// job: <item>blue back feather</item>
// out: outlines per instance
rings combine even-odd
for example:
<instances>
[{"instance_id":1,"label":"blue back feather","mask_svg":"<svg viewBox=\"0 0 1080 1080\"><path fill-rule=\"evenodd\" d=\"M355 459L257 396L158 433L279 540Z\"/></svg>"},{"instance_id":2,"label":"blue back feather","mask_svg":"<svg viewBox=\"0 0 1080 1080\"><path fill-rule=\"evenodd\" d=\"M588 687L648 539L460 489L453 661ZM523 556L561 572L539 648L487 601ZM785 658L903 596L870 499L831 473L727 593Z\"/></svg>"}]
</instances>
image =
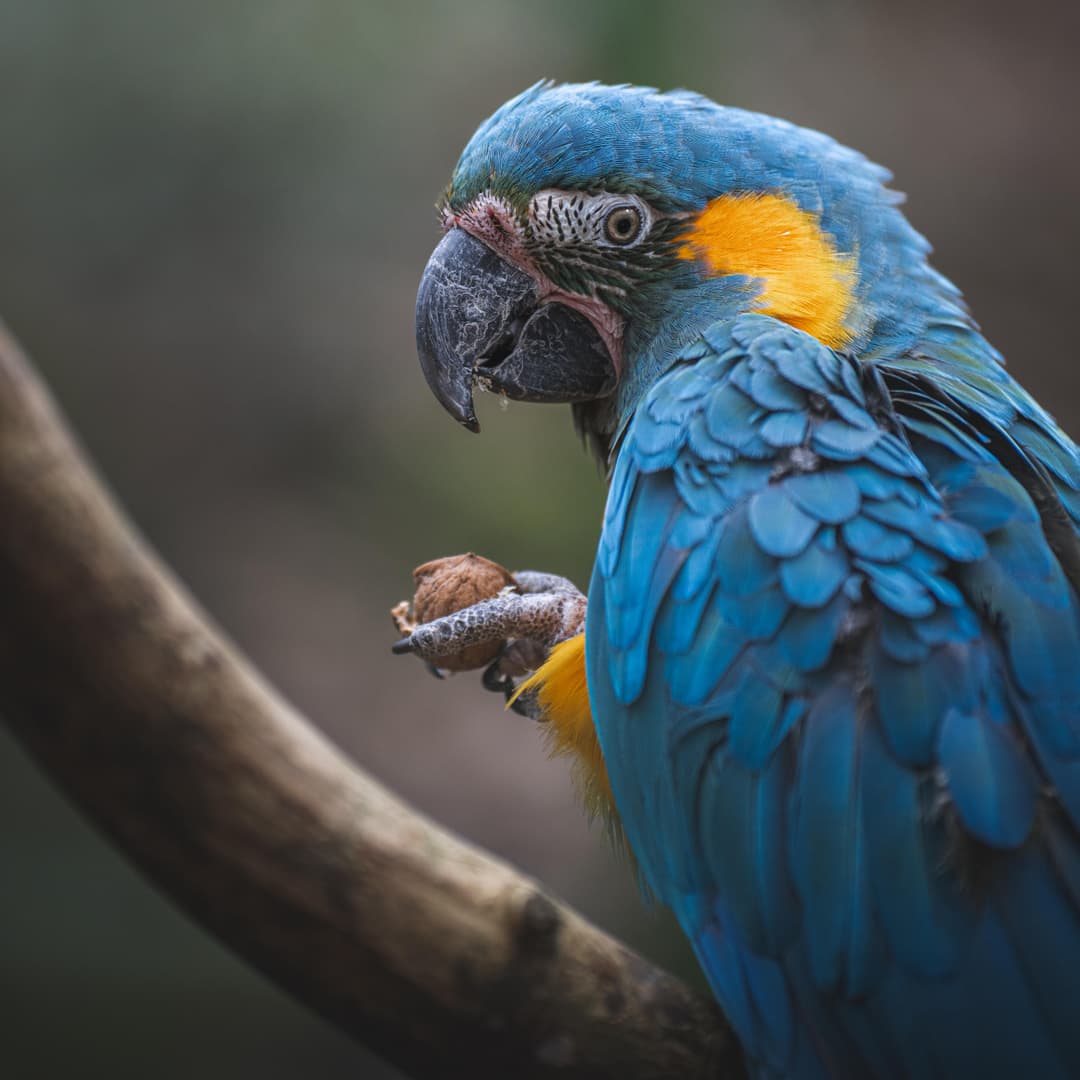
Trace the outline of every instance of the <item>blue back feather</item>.
<instances>
[{"instance_id":1,"label":"blue back feather","mask_svg":"<svg viewBox=\"0 0 1080 1080\"><path fill-rule=\"evenodd\" d=\"M994 457L992 445L1055 447L1055 467L1045 469L1046 491L1072 491L1079 473L1077 451L1014 383L995 380L1014 407L981 413L982 383L943 390L919 361L860 365L763 316L746 315L714 325L644 398L622 440L590 597L586 660L597 726L625 827L649 886L676 910L761 1076L1080 1075L1080 1031L1068 1019L1080 958L1080 621L1060 535L1051 543L1026 479ZM778 416L810 452L792 458L788 442L761 437ZM1036 437L999 426L1001 415L1029 425Z\"/></svg>"}]
</instances>

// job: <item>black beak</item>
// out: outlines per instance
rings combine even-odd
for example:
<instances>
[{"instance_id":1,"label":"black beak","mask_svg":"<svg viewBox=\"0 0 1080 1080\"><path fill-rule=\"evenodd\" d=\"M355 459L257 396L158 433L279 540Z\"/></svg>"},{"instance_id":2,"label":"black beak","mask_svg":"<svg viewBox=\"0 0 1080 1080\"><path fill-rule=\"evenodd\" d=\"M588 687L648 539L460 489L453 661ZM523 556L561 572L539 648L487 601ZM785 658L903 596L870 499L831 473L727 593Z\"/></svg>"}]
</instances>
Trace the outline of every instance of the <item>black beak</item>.
<instances>
[{"instance_id":1,"label":"black beak","mask_svg":"<svg viewBox=\"0 0 1080 1080\"><path fill-rule=\"evenodd\" d=\"M537 402L579 402L606 396L615 387L615 368L607 349L587 317L558 303L538 304L538 290L534 280L462 229L448 231L430 258L419 287L416 312L417 347L422 370L433 393L449 414L473 432L480 430L473 404L473 387L504 394L514 400Z\"/></svg>"}]
</instances>

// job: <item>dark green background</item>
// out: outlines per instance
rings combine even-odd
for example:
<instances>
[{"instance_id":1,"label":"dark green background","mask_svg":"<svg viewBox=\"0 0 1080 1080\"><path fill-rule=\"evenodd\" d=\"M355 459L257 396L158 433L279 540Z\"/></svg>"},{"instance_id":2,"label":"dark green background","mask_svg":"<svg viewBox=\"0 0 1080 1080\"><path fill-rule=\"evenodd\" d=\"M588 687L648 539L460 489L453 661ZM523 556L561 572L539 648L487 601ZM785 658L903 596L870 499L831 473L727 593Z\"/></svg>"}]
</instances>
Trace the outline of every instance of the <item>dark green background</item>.
<instances>
[{"instance_id":1,"label":"dark green background","mask_svg":"<svg viewBox=\"0 0 1080 1080\"><path fill-rule=\"evenodd\" d=\"M411 566L435 555L475 548L513 567L533 566L587 580L603 494L598 474L573 437L566 411L482 404L483 438L470 438L442 415L420 379L411 336L414 287L437 233L433 205L468 134L501 101L542 76L689 86L717 99L821 127L893 168L915 223L936 243L938 267L957 280L1014 369L1074 433L1080 429L1075 321L1080 170L1075 128L1077 16L1055 6L812 3L565 2L519 5L473 0L438 6L325 0L195 0L174 4L112 0L0 0L0 312L26 344L127 509L209 609L279 685L347 751L433 816L508 857L638 946L685 973L692 963L668 921L643 911L627 871L585 825L560 762L547 762L528 723L504 713L468 676L437 685L411 659L390 660L387 609L409 591ZM195 930L115 855L3 736L0 740L0 1070L6 1078L373 1077L389 1073Z\"/></svg>"}]
</instances>

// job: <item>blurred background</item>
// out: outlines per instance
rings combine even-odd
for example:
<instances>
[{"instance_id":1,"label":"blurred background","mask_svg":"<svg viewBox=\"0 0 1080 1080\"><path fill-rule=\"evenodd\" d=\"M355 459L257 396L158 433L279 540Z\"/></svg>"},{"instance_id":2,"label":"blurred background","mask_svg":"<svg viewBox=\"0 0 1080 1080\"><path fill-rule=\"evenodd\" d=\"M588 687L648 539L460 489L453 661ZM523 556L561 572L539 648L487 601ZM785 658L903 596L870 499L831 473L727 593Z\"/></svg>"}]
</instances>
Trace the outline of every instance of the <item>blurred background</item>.
<instances>
[{"instance_id":1,"label":"blurred background","mask_svg":"<svg viewBox=\"0 0 1080 1080\"><path fill-rule=\"evenodd\" d=\"M587 582L604 490L572 432L567 410L482 404L483 437L471 438L443 415L421 381L412 338L414 287L437 235L433 206L467 137L499 103L542 76L691 87L719 100L822 128L892 168L914 223L934 241L937 266L962 286L985 329L1024 381L1073 434L1080 434L1080 372L1071 321L1077 308L1080 168L1076 118L1078 6L761 2L757 4L556 0L531 5L469 0L443 6L330 0L0 1L0 312L44 372L71 421L134 519L216 618L290 698L368 769L435 818L508 858L654 958L691 978L694 964L668 919L643 910L628 872L578 812L563 763L547 761L529 722L504 712L471 675L436 684L412 658L391 660L388 607L411 592L410 568L436 555L475 549L511 567L537 567ZM6 1077L390 1077L394 1074L259 978L176 912L106 845L0 733L0 1032Z\"/></svg>"}]
</instances>

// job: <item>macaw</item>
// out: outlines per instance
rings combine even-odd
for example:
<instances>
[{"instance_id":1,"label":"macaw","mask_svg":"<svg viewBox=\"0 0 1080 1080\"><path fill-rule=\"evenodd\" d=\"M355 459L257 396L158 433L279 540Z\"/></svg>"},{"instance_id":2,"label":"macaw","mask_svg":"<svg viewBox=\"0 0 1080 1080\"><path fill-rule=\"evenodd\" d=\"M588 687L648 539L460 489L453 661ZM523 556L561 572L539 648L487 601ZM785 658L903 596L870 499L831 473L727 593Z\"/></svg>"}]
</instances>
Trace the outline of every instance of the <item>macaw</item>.
<instances>
[{"instance_id":1,"label":"macaw","mask_svg":"<svg viewBox=\"0 0 1080 1080\"><path fill-rule=\"evenodd\" d=\"M561 578L526 574L522 588L418 628L398 649L432 657L468 640L521 639L555 646L525 687L560 748L576 751L589 798L615 815L648 889L676 913L757 1077L1080 1077L1080 451L1011 375L971 318L957 289L928 263L929 245L906 220L885 170L822 134L680 91L540 83L508 102L483 123L463 151L442 204L443 234L422 279L416 311L419 359L432 390L452 416L475 432L474 389L492 390L515 400L570 402L578 426L609 471L607 504L587 601Z\"/></svg>"}]
</instances>

